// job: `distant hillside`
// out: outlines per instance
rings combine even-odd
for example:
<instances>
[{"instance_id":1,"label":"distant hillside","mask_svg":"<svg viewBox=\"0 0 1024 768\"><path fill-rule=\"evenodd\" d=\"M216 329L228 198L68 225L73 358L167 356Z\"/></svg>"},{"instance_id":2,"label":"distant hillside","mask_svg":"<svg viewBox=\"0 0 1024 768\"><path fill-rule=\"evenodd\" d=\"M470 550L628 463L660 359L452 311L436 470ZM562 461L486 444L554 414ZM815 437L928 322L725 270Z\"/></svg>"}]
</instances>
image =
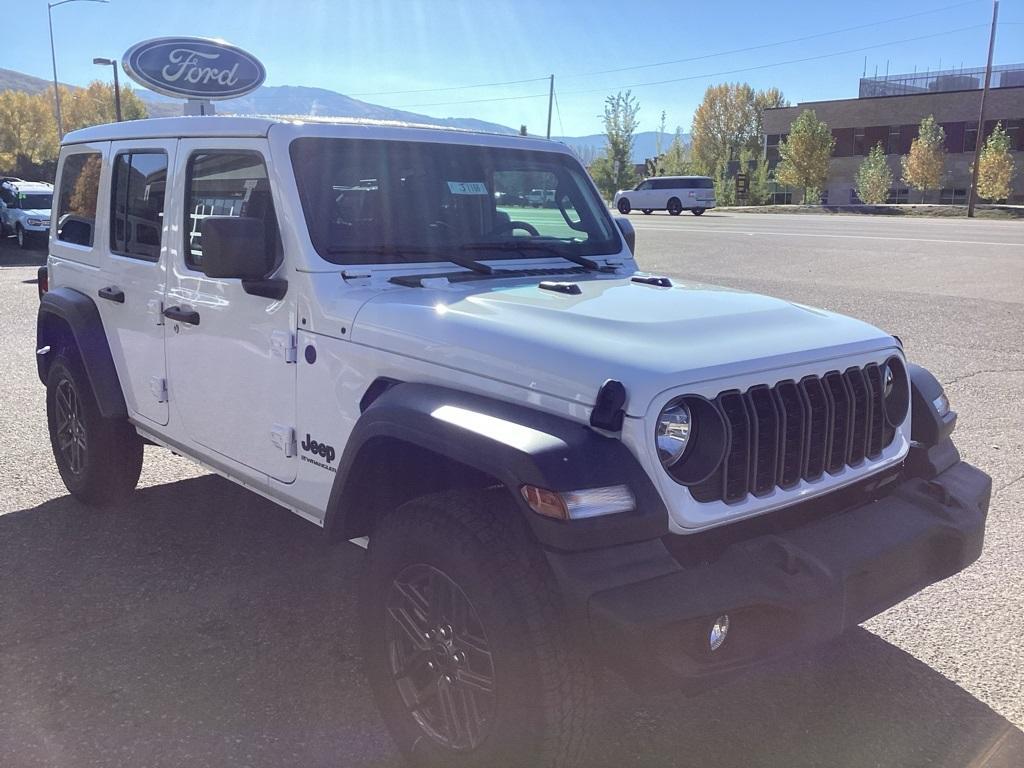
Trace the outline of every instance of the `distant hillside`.
<instances>
[{"instance_id":1,"label":"distant hillside","mask_svg":"<svg viewBox=\"0 0 1024 768\"><path fill-rule=\"evenodd\" d=\"M38 93L48 88L52 88L52 81L11 70L0 68L0 90L16 90L31 93Z\"/></svg>"}]
</instances>

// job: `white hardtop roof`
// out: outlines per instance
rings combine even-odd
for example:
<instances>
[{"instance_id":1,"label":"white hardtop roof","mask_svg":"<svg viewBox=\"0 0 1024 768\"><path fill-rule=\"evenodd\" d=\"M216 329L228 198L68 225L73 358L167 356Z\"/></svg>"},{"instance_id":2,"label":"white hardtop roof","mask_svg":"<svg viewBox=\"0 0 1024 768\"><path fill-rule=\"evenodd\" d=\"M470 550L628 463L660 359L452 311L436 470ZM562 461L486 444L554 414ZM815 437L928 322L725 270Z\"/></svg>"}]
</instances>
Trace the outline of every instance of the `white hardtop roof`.
<instances>
[{"instance_id":1,"label":"white hardtop roof","mask_svg":"<svg viewBox=\"0 0 1024 768\"><path fill-rule=\"evenodd\" d=\"M70 132L63 139L64 144L161 138L266 138L273 127L278 126L296 138L305 135L325 137L333 136L351 138L434 141L453 143L463 142L481 145L572 153L564 144L544 139L411 123L357 118L327 118L311 116L264 117L208 116L184 116L144 119L98 125Z\"/></svg>"},{"instance_id":2,"label":"white hardtop roof","mask_svg":"<svg viewBox=\"0 0 1024 768\"><path fill-rule=\"evenodd\" d=\"M712 177L700 175L665 175L663 176L657 176L647 177L643 180L658 179L667 179L671 180L682 179L707 179Z\"/></svg>"}]
</instances>

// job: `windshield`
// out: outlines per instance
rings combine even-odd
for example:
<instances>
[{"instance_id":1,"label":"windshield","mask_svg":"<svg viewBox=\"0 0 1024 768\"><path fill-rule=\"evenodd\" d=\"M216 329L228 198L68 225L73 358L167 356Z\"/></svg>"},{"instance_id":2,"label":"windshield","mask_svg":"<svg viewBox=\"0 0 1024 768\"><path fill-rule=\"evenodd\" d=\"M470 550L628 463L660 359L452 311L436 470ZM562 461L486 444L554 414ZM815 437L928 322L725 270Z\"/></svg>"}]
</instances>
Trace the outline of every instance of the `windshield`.
<instances>
[{"instance_id":1,"label":"windshield","mask_svg":"<svg viewBox=\"0 0 1024 768\"><path fill-rule=\"evenodd\" d=\"M291 146L291 155L307 226L314 245L323 258L340 264L443 261L454 249L473 249L475 259L541 257L551 254L537 245L547 245L571 257L619 253L621 246L614 225L580 165L572 157L557 153L420 142L315 138L296 139Z\"/></svg>"},{"instance_id":2,"label":"windshield","mask_svg":"<svg viewBox=\"0 0 1024 768\"><path fill-rule=\"evenodd\" d=\"M24 193L18 195L18 204L21 209L30 210L47 210L51 208L52 202L52 193Z\"/></svg>"}]
</instances>

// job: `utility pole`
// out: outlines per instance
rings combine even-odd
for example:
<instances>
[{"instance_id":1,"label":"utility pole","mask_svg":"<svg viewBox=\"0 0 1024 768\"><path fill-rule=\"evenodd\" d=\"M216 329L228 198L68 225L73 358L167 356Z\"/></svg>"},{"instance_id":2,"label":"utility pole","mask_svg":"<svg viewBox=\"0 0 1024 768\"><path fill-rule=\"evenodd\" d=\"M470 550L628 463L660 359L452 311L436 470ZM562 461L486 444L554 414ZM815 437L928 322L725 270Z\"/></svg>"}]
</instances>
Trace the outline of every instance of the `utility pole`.
<instances>
[{"instance_id":1,"label":"utility pole","mask_svg":"<svg viewBox=\"0 0 1024 768\"><path fill-rule=\"evenodd\" d=\"M58 137L58 142L63 139L63 130L60 98L55 55L52 20L52 11L53 5L48 3L48 17L53 73L55 104L55 112Z\"/></svg>"},{"instance_id":2,"label":"utility pole","mask_svg":"<svg viewBox=\"0 0 1024 768\"><path fill-rule=\"evenodd\" d=\"M980 160L984 136L984 123L986 99L990 86L999 4L999 0L993 0L993 13L984 85L981 98L971 184L969 192L967 217L974 217L977 194L977 188Z\"/></svg>"},{"instance_id":3,"label":"utility pole","mask_svg":"<svg viewBox=\"0 0 1024 768\"><path fill-rule=\"evenodd\" d=\"M547 133L546 138L551 139L551 131L552 111L554 87L554 74L550 74L549 99L547 125Z\"/></svg>"}]
</instances>

